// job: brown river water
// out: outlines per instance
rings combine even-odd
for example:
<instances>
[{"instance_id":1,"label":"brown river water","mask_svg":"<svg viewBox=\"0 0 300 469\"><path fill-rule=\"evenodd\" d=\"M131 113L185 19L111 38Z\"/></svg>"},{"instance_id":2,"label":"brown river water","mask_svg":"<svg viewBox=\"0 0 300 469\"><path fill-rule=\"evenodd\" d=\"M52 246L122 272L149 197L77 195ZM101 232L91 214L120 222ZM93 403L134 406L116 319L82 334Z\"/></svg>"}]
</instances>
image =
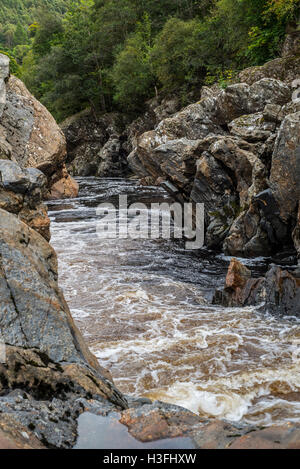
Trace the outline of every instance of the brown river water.
<instances>
[{"instance_id":1,"label":"brown river water","mask_svg":"<svg viewBox=\"0 0 300 469\"><path fill-rule=\"evenodd\" d=\"M60 283L75 320L91 349L104 367L110 370L117 386L126 394L148 397L183 406L201 415L264 425L289 421L300 422L300 320L292 317L280 319L260 313L254 308L227 308L211 306L210 302L215 288L223 285L230 258L205 251L185 251L183 243L177 240L119 239L100 239L96 231L96 207L103 202L118 203L118 195L128 195L128 203L141 202L148 204L170 200L167 194L160 188L138 186L135 181L120 179L79 178L80 190L78 199L50 202L49 208L52 225L52 244L58 254ZM268 259L243 260L256 275L265 271Z\"/></svg>"}]
</instances>

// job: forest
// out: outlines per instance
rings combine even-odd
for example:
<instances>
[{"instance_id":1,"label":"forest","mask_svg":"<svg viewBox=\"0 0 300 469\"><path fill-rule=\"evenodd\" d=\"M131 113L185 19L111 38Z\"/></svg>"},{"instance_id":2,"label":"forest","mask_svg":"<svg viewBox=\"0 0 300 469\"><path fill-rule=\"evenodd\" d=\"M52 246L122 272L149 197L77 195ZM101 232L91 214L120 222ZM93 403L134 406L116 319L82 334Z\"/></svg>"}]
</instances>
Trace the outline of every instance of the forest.
<instances>
[{"instance_id":1,"label":"forest","mask_svg":"<svg viewBox=\"0 0 300 469\"><path fill-rule=\"evenodd\" d=\"M90 106L95 112L106 112L116 110L134 115L142 112L145 101L158 94L179 94L183 105L193 99L202 85L216 82L225 87L242 68L263 63L280 55L283 40L287 30L299 28L300 0L72 0L2 0L0 8L0 48L12 58L13 72L22 78L30 90L53 114L59 121Z\"/></svg>"}]
</instances>

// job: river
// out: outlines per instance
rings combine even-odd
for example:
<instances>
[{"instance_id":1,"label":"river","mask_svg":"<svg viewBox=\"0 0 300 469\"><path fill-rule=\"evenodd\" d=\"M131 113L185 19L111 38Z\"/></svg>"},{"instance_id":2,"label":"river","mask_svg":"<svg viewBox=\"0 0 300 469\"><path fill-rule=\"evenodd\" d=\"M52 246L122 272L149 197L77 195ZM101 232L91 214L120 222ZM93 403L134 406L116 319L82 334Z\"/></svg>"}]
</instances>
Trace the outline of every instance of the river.
<instances>
[{"instance_id":1,"label":"river","mask_svg":"<svg viewBox=\"0 0 300 469\"><path fill-rule=\"evenodd\" d=\"M59 281L78 327L101 364L112 372L115 383L123 393L147 397L181 405L201 415L262 425L300 420L300 321L295 318L277 318L259 313L253 308L227 308L211 306L210 302L215 288L223 285L229 262L229 258L204 251L186 252L181 240L143 239L101 239L96 232L96 207L103 202L118 203L118 195L127 195L129 203L142 202L149 206L154 202L169 202L169 196L160 188L139 186L134 180L116 179L78 178L80 191L78 199L49 202L49 213L51 220L52 244L58 254L59 264ZM246 260L257 276L266 269L267 259Z\"/></svg>"}]
</instances>

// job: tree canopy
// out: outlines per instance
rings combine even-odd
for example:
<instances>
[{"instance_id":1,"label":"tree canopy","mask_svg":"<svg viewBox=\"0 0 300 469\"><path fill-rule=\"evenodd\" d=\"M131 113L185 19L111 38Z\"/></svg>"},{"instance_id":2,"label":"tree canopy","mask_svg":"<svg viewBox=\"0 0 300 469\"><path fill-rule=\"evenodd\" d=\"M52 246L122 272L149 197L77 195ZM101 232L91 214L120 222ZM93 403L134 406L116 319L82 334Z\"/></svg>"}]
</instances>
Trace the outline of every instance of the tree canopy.
<instances>
[{"instance_id":1,"label":"tree canopy","mask_svg":"<svg viewBox=\"0 0 300 469\"><path fill-rule=\"evenodd\" d=\"M60 120L88 106L99 112L119 109L133 114L142 111L144 101L158 93L176 93L185 96L202 85L217 80L225 80L235 72L246 66L259 65L279 55L287 27L299 28L300 0L44 0L2 0L0 8L0 46L15 57L21 67L22 76L29 88L50 110Z\"/></svg>"}]
</instances>

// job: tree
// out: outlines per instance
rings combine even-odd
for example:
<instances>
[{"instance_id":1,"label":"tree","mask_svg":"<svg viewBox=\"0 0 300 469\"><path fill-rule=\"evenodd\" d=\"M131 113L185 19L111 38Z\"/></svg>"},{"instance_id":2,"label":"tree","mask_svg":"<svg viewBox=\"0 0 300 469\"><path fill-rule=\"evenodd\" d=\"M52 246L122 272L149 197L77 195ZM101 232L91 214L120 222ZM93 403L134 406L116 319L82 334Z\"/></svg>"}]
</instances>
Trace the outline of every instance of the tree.
<instances>
[{"instance_id":1,"label":"tree","mask_svg":"<svg viewBox=\"0 0 300 469\"><path fill-rule=\"evenodd\" d=\"M13 42L15 46L20 45L26 45L28 42L28 34L24 27L19 23L18 22L14 35Z\"/></svg>"},{"instance_id":2,"label":"tree","mask_svg":"<svg viewBox=\"0 0 300 469\"><path fill-rule=\"evenodd\" d=\"M174 91L185 85L191 85L199 81L203 72L203 60L201 54L199 54L199 47L198 32L201 26L198 20L184 21L176 18L172 18L168 20L160 34L157 36L152 54L155 72L164 90L169 91Z\"/></svg>"},{"instance_id":3,"label":"tree","mask_svg":"<svg viewBox=\"0 0 300 469\"><path fill-rule=\"evenodd\" d=\"M142 22L138 23L135 33L126 41L124 49L118 54L112 72L112 76L115 87L114 99L116 103L129 112L136 111L141 109L141 104L150 96L154 93L156 81L153 69L151 56L152 50L152 35L151 22L149 17L146 13Z\"/></svg>"}]
</instances>

